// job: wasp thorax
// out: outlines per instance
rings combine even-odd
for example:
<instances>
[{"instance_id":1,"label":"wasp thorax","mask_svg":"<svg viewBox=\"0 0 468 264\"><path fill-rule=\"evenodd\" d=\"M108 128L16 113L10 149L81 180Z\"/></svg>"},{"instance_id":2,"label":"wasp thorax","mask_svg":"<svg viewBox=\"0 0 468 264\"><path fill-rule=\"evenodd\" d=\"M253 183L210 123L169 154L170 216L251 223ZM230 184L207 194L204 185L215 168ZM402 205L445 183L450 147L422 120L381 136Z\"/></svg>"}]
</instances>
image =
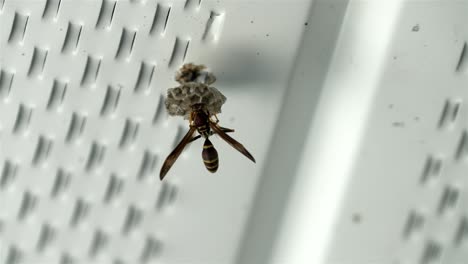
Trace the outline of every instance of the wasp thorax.
<instances>
[{"instance_id":1,"label":"wasp thorax","mask_svg":"<svg viewBox=\"0 0 468 264\"><path fill-rule=\"evenodd\" d=\"M218 154L216 150L209 139L206 139L204 144L203 147L202 156L204 163L204 164L208 171L212 172L213 173L217 171L219 163L218 158Z\"/></svg>"}]
</instances>

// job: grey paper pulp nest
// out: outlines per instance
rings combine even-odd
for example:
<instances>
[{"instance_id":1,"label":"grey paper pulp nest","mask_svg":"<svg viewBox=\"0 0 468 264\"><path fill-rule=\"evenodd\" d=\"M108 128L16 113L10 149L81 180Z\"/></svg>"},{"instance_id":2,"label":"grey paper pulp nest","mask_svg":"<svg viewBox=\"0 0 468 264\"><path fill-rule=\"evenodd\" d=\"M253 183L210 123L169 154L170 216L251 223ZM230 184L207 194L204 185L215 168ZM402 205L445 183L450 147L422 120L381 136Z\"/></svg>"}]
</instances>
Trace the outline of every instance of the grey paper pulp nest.
<instances>
[{"instance_id":1,"label":"grey paper pulp nest","mask_svg":"<svg viewBox=\"0 0 468 264\"><path fill-rule=\"evenodd\" d=\"M182 116L186 119L188 119L193 104L201 103L205 105L207 111L211 114L216 114L221 113L221 107L226 101L226 97L218 90L214 87L210 87L209 84L213 83L216 79L210 72L202 71L206 67L202 65L195 65L190 63L183 66L176 75L176 79L181 85L173 88L169 88L167 92L167 97L165 101L167 112L172 116Z\"/></svg>"}]
</instances>

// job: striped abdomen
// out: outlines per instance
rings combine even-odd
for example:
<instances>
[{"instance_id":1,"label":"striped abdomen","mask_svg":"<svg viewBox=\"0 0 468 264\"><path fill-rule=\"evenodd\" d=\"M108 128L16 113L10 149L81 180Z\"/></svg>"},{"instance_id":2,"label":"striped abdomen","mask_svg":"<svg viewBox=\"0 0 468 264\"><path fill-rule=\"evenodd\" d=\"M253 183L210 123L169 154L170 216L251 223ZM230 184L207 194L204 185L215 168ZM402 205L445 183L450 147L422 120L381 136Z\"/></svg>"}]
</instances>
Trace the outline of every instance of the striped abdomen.
<instances>
[{"instance_id":1,"label":"striped abdomen","mask_svg":"<svg viewBox=\"0 0 468 264\"><path fill-rule=\"evenodd\" d=\"M218 158L218 154L216 150L212 144L207 138L203 146L202 156L204 163L204 164L208 171L212 172L213 173L217 171L219 163Z\"/></svg>"}]
</instances>

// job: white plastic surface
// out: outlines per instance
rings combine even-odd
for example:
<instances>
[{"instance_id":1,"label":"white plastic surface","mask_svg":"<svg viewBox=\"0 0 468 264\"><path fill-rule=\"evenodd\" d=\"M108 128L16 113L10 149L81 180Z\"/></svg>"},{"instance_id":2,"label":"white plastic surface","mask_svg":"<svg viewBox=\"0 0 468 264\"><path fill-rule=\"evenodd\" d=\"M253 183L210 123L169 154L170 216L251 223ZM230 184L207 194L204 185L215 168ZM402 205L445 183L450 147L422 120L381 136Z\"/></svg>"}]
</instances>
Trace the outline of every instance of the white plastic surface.
<instances>
[{"instance_id":1,"label":"white plastic surface","mask_svg":"<svg viewBox=\"0 0 468 264\"><path fill-rule=\"evenodd\" d=\"M468 1L350 1L314 120L307 139L290 200L278 241L272 252L272 263L396 263L419 264L442 263L456 264L466 263L468 256L468 231L467 227L468 205L468 154L467 149L468 113L467 109L468 93L467 55L468 27Z\"/></svg>"},{"instance_id":2,"label":"white plastic surface","mask_svg":"<svg viewBox=\"0 0 468 264\"><path fill-rule=\"evenodd\" d=\"M0 263L233 263L241 240L257 182L260 176L303 27L309 1L232 1L190 0L184 1L42 0L1 0L0 5L0 65L1 71L0 102L0 168L2 183L0 189ZM163 183L159 182L159 170L163 160L188 128L187 121L166 116L161 100L167 88L177 86L173 76L184 61L206 64L219 79L215 85L228 98L220 117L220 124L237 130L233 136L246 146L257 159L257 165L251 162L218 138L212 140L220 155L220 168L214 176L205 170L201 158L202 142L194 142L176 163Z\"/></svg>"},{"instance_id":3,"label":"white plastic surface","mask_svg":"<svg viewBox=\"0 0 468 264\"><path fill-rule=\"evenodd\" d=\"M426 1L379 1L239 0L122 1L104 0L0 0L0 264L61 263L129 264L134 263L202 264L305 263L344 264L354 263L463 264L468 258L468 46L468 0ZM195 142L183 153L162 184L157 177L163 160L187 129L187 121L166 116L161 100L167 88L177 86L173 75L183 62L205 63L217 77L215 85L227 98L219 122L237 131L232 135L247 147L257 160L255 165L218 138L212 140L220 155L220 167L216 175L208 173L201 162L201 142Z\"/></svg>"}]
</instances>

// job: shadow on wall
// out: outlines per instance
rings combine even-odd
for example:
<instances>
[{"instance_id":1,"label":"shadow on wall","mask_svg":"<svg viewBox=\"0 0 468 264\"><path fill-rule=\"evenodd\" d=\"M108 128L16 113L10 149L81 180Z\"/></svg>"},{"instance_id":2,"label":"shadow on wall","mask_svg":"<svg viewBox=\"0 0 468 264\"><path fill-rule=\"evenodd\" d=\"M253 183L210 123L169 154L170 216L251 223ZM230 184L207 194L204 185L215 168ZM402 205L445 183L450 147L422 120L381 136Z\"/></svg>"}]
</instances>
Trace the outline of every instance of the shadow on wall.
<instances>
[{"instance_id":1,"label":"shadow on wall","mask_svg":"<svg viewBox=\"0 0 468 264\"><path fill-rule=\"evenodd\" d=\"M211 67L217 77L219 82L228 86L244 87L248 89L249 85L258 83L275 82L278 78L275 77L286 73L280 71L276 65L279 63L280 59L273 54L260 51L256 48L249 47L244 43L238 45L227 55L215 59Z\"/></svg>"}]
</instances>

